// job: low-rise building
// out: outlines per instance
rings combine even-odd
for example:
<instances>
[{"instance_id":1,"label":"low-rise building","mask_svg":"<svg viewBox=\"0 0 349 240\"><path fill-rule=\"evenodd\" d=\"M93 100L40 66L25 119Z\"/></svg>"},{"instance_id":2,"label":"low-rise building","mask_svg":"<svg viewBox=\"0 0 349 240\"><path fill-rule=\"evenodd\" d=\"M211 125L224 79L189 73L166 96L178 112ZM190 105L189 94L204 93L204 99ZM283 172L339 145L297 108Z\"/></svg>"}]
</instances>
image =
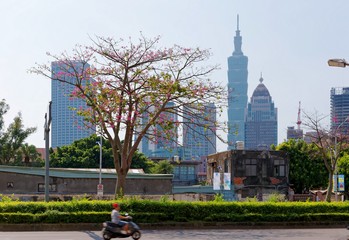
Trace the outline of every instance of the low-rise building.
<instances>
[{"instance_id":1,"label":"low-rise building","mask_svg":"<svg viewBox=\"0 0 349 240\"><path fill-rule=\"evenodd\" d=\"M100 175L103 188L104 195L115 195L115 190L117 177L115 169L87 169L73 169L51 168L49 171L49 193L55 195L93 195L97 193L97 186L99 185ZM2 166L0 168L0 194L28 194L39 195L45 193L45 168ZM126 178L126 185L123 191L127 195L163 195L172 193L172 184L173 174L145 174L142 169L131 169Z\"/></svg>"},{"instance_id":2,"label":"low-rise building","mask_svg":"<svg viewBox=\"0 0 349 240\"><path fill-rule=\"evenodd\" d=\"M269 195L274 193L283 194L287 194L289 186L289 160L286 153L281 151L272 151L266 150L262 151L252 150L232 150L213 154L208 156L207 163L207 178L208 184L213 185L218 181L222 188L222 193L235 196L233 198L238 200L242 200L248 197L251 198L255 197L262 201L264 199ZM230 186L228 191L225 185ZM228 178L229 183L224 182Z\"/></svg>"}]
</instances>

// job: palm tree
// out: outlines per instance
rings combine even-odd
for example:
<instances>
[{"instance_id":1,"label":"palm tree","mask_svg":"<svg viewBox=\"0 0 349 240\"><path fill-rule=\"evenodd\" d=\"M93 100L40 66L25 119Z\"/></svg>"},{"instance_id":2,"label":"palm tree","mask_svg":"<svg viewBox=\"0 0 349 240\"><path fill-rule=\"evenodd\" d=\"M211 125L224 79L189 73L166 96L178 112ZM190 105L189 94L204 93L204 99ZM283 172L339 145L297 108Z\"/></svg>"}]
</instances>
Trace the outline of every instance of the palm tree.
<instances>
[{"instance_id":1,"label":"palm tree","mask_svg":"<svg viewBox=\"0 0 349 240\"><path fill-rule=\"evenodd\" d=\"M163 161L159 161L154 167L152 171L152 173L159 174L172 174L173 172L173 167L169 161L167 160L161 160Z\"/></svg>"},{"instance_id":2,"label":"palm tree","mask_svg":"<svg viewBox=\"0 0 349 240\"><path fill-rule=\"evenodd\" d=\"M36 162L39 157L40 157L40 153L38 153L35 146L34 145L30 145L27 143L23 144L22 145L19 151L18 150L19 154L17 155L21 156L21 160L23 161L26 166L31 165L31 163L32 163Z\"/></svg>"}]
</instances>

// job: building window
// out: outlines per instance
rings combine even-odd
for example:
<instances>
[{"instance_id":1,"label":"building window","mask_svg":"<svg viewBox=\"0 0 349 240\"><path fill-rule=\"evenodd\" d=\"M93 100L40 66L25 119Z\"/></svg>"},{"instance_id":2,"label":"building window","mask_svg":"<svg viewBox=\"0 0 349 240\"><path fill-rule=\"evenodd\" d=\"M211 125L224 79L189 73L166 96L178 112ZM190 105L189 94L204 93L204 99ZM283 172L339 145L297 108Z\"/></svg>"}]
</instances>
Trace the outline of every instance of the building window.
<instances>
[{"instance_id":1,"label":"building window","mask_svg":"<svg viewBox=\"0 0 349 240\"><path fill-rule=\"evenodd\" d=\"M192 166L188 166L188 180L195 180L195 168Z\"/></svg>"},{"instance_id":2,"label":"building window","mask_svg":"<svg viewBox=\"0 0 349 240\"><path fill-rule=\"evenodd\" d=\"M179 180L180 178L180 167L179 166L175 166L174 169L174 179Z\"/></svg>"},{"instance_id":3,"label":"building window","mask_svg":"<svg viewBox=\"0 0 349 240\"><path fill-rule=\"evenodd\" d=\"M229 159L226 159L224 162L224 172L227 173L229 172Z\"/></svg>"},{"instance_id":4,"label":"building window","mask_svg":"<svg viewBox=\"0 0 349 240\"><path fill-rule=\"evenodd\" d=\"M282 177L286 176L286 173L285 160L281 159L277 159L275 160L274 161L274 176L277 177Z\"/></svg>"},{"instance_id":5,"label":"building window","mask_svg":"<svg viewBox=\"0 0 349 240\"><path fill-rule=\"evenodd\" d=\"M245 159L245 170L246 168L245 175L248 176L257 176L257 160L255 159Z\"/></svg>"},{"instance_id":6,"label":"building window","mask_svg":"<svg viewBox=\"0 0 349 240\"><path fill-rule=\"evenodd\" d=\"M265 178L268 176L267 169L267 163L268 162L264 161L262 163L262 177Z\"/></svg>"},{"instance_id":7,"label":"building window","mask_svg":"<svg viewBox=\"0 0 349 240\"><path fill-rule=\"evenodd\" d=\"M49 192L57 192L57 185L55 184L49 184ZM38 186L38 192L45 192L45 184L41 183L39 183Z\"/></svg>"}]
</instances>

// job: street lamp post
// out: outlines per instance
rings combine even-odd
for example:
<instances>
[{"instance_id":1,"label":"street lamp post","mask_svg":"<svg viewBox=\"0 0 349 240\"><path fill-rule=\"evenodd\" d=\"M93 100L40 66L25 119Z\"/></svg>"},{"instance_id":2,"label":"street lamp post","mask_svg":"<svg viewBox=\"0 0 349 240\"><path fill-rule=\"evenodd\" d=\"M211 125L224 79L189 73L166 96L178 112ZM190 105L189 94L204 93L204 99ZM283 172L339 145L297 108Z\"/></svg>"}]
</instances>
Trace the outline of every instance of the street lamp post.
<instances>
[{"instance_id":1,"label":"street lamp post","mask_svg":"<svg viewBox=\"0 0 349 240\"><path fill-rule=\"evenodd\" d=\"M343 67L349 66L349 64L344 60L346 59L329 59L328 61L328 65L332 67L340 67L345 68Z\"/></svg>"},{"instance_id":2,"label":"street lamp post","mask_svg":"<svg viewBox=\"0 0 349 240\"><path fill-rule=\"evenodd\" d=\"M335 138L334 155L336 163L335 168L335 176L334 180L335 188L334 187L335 191L335 199L337 202L338 198L337 194L338 190L338 181L337 164L337 153L338 155L337 148L337 133L341 126L347 121L349 117L346 117L337 127L335 131Z\"/></svg>"},{"instance_id":3,"label":"street lamp post","mask_svg":"<svg viewBox=\"0 0 349 240\"><path fill-rule=\"evenodd\" d=\"M349 66L345 59L329 59L328 61L328 65L332 67L340 67L345 68L343 67ZM344 121L340 124L337 127L335 133L335 142L334 155L336 162L337 160L337 132L340 127L348 120L348 117L346 117ZM337 202L337 197L338 181L337 165L336 163L335 170L335 184L335 198Z\"/></svg>"},{"instance_id":4,"label":"street lamp post","mask_svg":"<svg viewBox=\"0 0 349 240\"><path fill-rule=\"evenodd\" d=\"M97 141L98 146L99 144L100 151L99 168L99 183L97 187L97 195L103 195L103 191L102 178L102 135L100 135L100 141Z\"/></svg>"}]
</instances>

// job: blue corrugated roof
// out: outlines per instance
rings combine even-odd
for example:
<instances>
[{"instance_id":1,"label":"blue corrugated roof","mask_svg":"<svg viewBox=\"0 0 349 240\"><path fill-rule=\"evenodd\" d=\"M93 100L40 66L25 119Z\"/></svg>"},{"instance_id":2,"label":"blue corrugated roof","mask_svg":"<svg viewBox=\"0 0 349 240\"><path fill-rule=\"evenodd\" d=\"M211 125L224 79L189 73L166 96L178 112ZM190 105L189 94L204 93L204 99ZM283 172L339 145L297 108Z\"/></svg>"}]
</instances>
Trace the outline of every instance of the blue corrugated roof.
<instances>
[{"instance_id":1,"label":"blue corrugated roof","mask_svg":"<svg viewBox=\"0 0 349 240\"><path fill-rule=\"evenodd\" d=\"M99 178L99 174L100 170L98 169L85 169L63 168L49 168L49 177L72 178ZM32 175L45 176L45 168L30 167L8 166L4 165L0 165L0 172L7 172L21 174L27 174ZM174 175L170 174L146 174L140 169L130 169L129 173L127 174L127 178L145 178L150 179L155 178L153 179L161 178L172 179ZM102 169L101 174L102 172L102 178L116 178L117 175L115 169Z\"/></svg>"}]
</instances>

